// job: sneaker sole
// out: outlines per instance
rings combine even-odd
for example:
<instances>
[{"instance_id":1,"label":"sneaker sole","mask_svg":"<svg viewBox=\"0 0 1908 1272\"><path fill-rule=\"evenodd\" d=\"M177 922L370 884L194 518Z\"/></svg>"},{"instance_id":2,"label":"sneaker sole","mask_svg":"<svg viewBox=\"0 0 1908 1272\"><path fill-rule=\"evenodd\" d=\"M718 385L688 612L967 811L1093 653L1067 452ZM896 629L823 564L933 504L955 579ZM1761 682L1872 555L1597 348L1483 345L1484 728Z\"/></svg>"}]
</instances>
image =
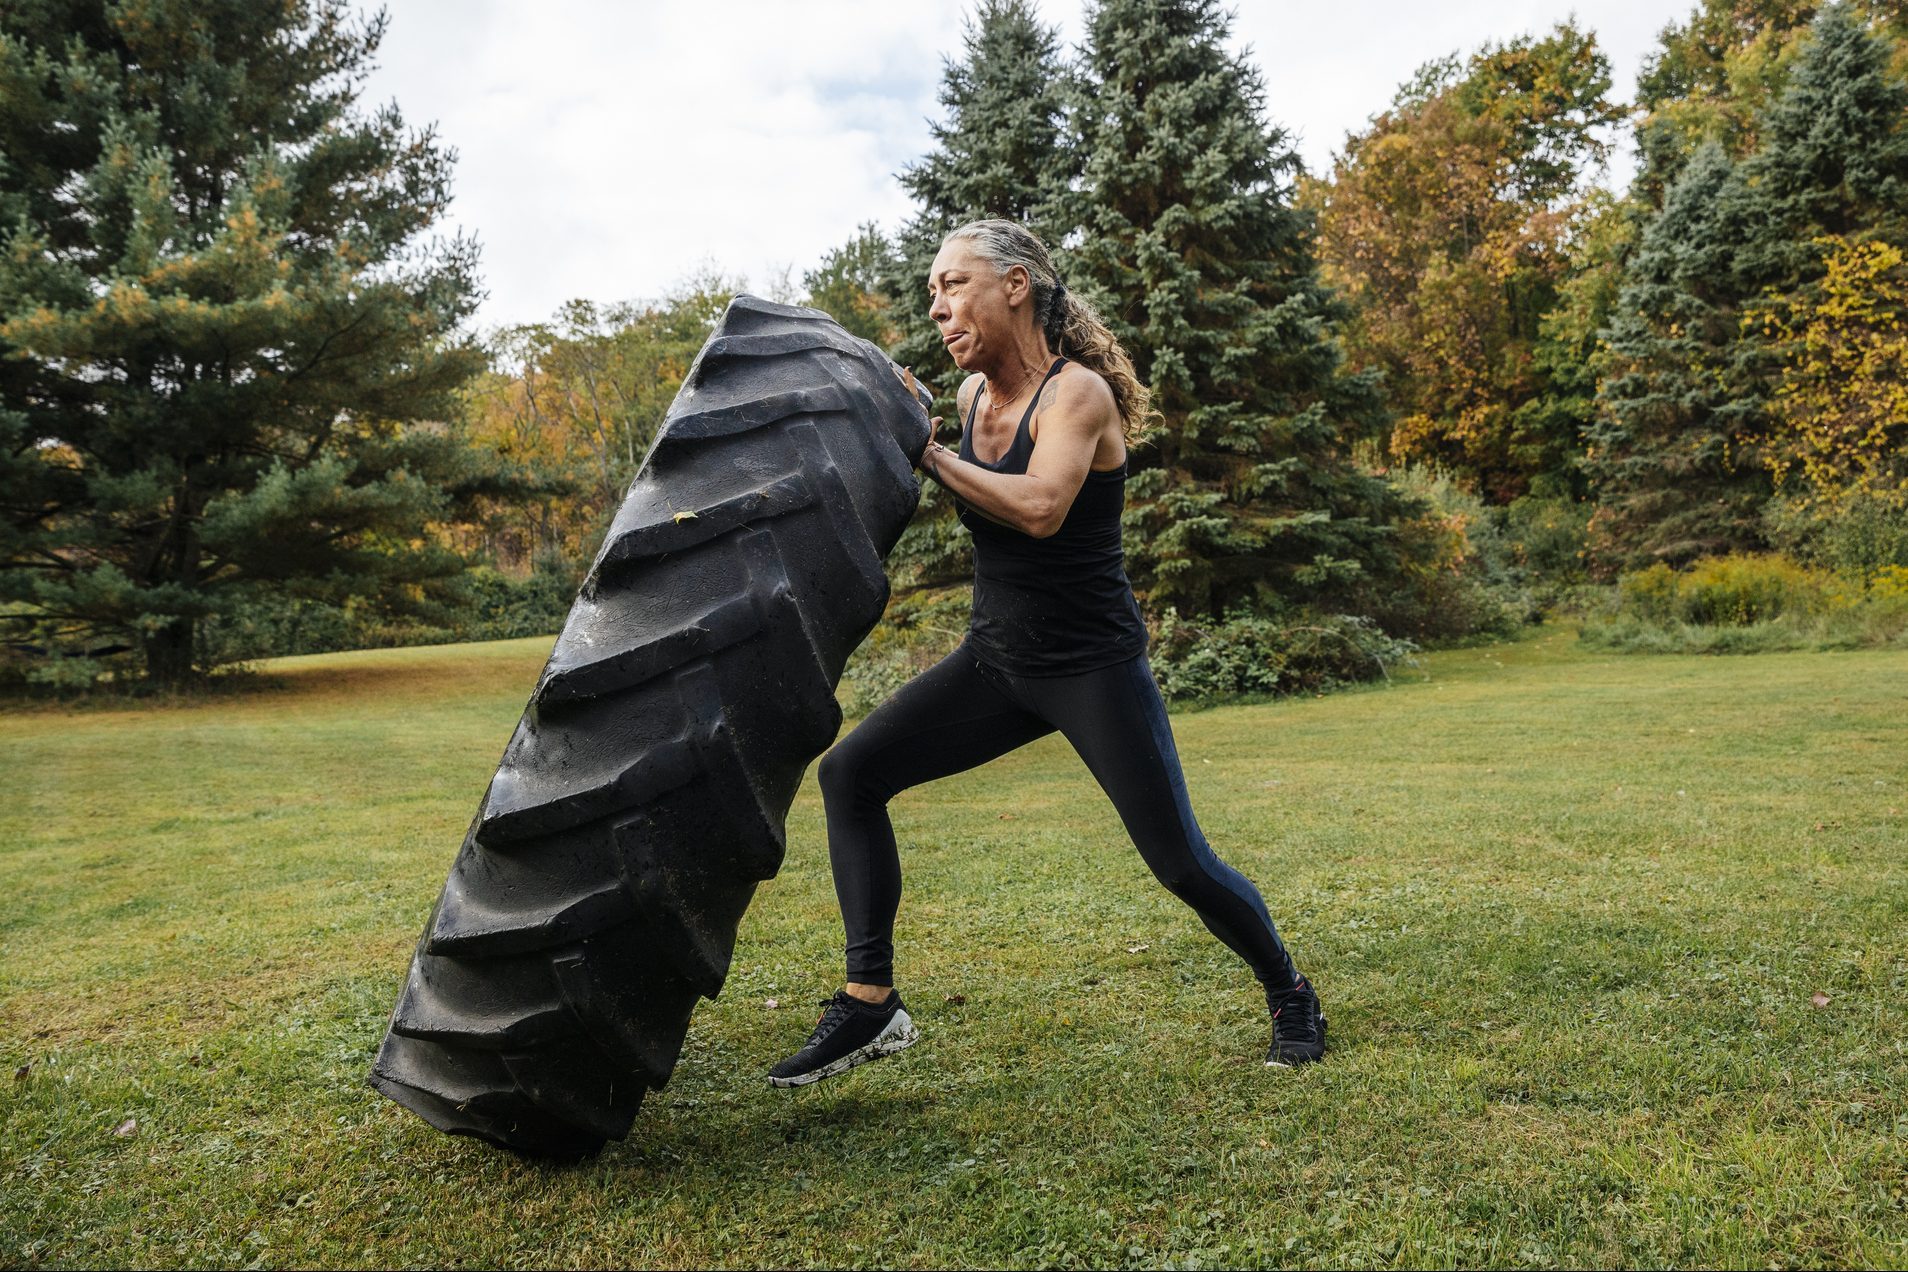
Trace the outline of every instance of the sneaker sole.
<instances>
[{"instance_id":1,"label":"sneaker sole","mask_svg":"<svg viewBox=\"0 0 1908 1272\"><path fill-rule=\"evenodd\" d=\"M804 1086L841 1073L865 1063L894 1054L914 1044L921 1037L918 1029L904 1010L897 1010L895 1018L873 1041L814 1070L789 1077L768 1077L771 1087L786 1089Z\"/></svg>"},{"instance_id":2,"label":"sneaker sole","mask_svg":"<svg viewBox=\"0 0 1908 1272\"><path fill-rule=\"evenodd\" d=\"M1272 1067L1290 1069L1306 1063L1315 1063L1323 1058L1325 1047L1327 1020L1321 1015L1319 1023L1319 1055L1310 1057L1300 1057L1289 1060L1282 1058L1269 1058L1264 1063L1265 1067Z\"/></svg>"}]
</instances>

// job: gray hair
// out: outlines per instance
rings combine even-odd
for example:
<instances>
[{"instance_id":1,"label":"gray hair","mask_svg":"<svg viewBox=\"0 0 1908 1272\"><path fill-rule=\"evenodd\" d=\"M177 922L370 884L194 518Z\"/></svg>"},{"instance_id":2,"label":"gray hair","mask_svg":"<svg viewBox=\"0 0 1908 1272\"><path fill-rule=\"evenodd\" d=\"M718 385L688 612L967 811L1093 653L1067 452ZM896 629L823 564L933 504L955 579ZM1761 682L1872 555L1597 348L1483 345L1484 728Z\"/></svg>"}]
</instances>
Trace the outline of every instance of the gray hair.
<instances>
[{"instance_id":1,"label":"gray hair","mask_svg":"<svg viewBox=\"0 0 1908 1272\"><path fill-rule=\"evenodd\" d=\"M1034 316L1051 349L1099 374L1112 390L1129 443L1141 440L1154 415L1150 390L1140 379L1131 358L1094 308L1065 287L1043 242L1031 231L1016 221L992 218L967 223L949 233L943 242L965 241L1003 277L1014 265L1026 269L1032 289Z\"/></svg>"},{"instance_id":2,"label":"gray hair","mask_svg":"<svg viewBox=\"0 0 1908 1272\"><path fill-rule=\"evenodd\" d=\"M1035 318L1046 335L1050 346L1059 351L1063 336L1067 293L1046 247L1036 235L1017 222L995 218L970 222L949 233L945 241L961 240L971 243L978 255L992 264L998 275L1003 276L1015 265L1026 269L1032 289Z\"/></svg>"}]
</instances>

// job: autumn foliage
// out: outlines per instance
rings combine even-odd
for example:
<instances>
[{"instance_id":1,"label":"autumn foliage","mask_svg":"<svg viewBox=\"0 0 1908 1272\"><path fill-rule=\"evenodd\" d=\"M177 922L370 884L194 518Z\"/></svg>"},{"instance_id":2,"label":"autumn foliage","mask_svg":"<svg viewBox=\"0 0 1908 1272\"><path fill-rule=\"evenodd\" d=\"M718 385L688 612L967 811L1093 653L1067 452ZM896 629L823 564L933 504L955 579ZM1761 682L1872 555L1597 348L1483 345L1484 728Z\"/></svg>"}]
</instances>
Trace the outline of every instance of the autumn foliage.
<instances>
[{"instance_id":1,"label":"autumn foliage","mask_svg":"<svg viewBox=\"0 0 1908 1272\"><path fill-rule=\"evenodd\" d=\"M1823 239L1825 274L1812 302L1798 305L1771 324L1771 332L1791 351L1774 396L1769 458L1779 494L1798 502L1833 505L1852 496L1872 496L1896 507L1908 507L1908 262L1902 247L1882 240L1863 243Z\"/></svg>"},{"instance_id":2,"label":"autumn foliage","mask_svg":"<svg viewBox=\"0 0 1908 1272\"><path fill-rule=\"evenodd\" d=\"M1434 463L1464 474L1487 496L1501 503L1525 493L1540 476L1566 480L1578 438L1544 413L1541 400L1556 390L1542 354L1543 323L1576 267L1572 249L1596 208L1582 187L1583 167L1606 153L1603 131L1620 113L1609 99L1609 67L1592 36L1565 25L1548 36L1485 49L1461 65L1455 57L1427 65L1368 130L1349 139L1328 180L1311 186L1325 271L1355 305L1346 343L1354 360L1384 370L1394 416L1386 447L1394 460Z\"/></svg>"}]
</instances>

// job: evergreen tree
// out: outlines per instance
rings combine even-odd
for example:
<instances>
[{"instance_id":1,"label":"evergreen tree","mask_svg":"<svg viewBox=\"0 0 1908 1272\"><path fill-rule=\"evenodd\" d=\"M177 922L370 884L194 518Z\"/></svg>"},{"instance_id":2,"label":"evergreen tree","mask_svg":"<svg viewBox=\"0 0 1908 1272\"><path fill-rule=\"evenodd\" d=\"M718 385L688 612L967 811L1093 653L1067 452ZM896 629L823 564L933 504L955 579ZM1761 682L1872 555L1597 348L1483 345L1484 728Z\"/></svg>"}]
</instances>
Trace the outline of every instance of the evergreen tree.
<instances>
[{"instance_id":1,"label":"evergreen tree","mask_svg":"<svg viewBox=\"0 0 1908 1272\"><path fill-rule=\"evenodd\" d=\"M1657 50L1646 58L1637 83L1639 117L1635 133L1640 163L1631 191L1654 209L1662 206L1669 186L1706 140L1718 143L1727 155L1739 158L1754 148L1754 117L1778 91L1796 43L1819 7L1818 0L1702 0L1683 23L1664 26Z\"/></svg>"},{"instance_id":2,"label":"evergreen tree","mask_svg":"<svg viewBox=\"0 0 1908 1272\"><path fill-rule=\"evenodd\" d=\"M1735 195L1749 237L1733 262L1737 283L1745 295L1793 291L1816 283L1823 275L1824 237L1884 237L1908 243L1908 86L1891 64L1895 51L1888 40L1869 31L1854 5L1826 6L1812 25L1783 91L1758 121L1759 146L1740 166L1742 180Z\"/></svg>"},{"instance_id":3,"label":"evergreen tree","mask_svg":"<svg viewBox=\"0 0 1908 1272\"><path fill-rule=\"evenodd\" d=\"M894 351L896 359L945 388L950 403L953 389L938 382L955 379L933 323L927 317L926 276L944 235L960 224L986 216L1022 221L1054 247L1067 227L1056 220L1057 198L1067 190L1079 164L1062 144L1068 73L1060 59L1057 33L1040 23L1030 0L982 0L974 18L964 26L961 57L946 59L940 100L947 117L932 128L935 148L899 178L918 204L916 214L901 231L887 287L904 332Z\"/></svg>"},{"instance_id":4,"label":"evergreen tree","mask_svg":"<svg viewBox=\"0 0 1908 1272\"><path fill-rule=\"evenodd\" d=\"M901 338L892 298L884 292L884 282L897 274L894 249L877 225L871 222L860 226L854 236L845 244L826 253L816 268L804 272L805 304L826 311L852 333L885 347L893 347Z\"/></svg>"},{"instance_id":5,"label":"evergreen tree","mask_svg":"<svg viewBox=\"0 0 1908 1272\"><path fill-rule=\"evenodd\" d=\"M1225 51L1228 19L1213 0L1101 0L1087 15L1083 100L1075 113L1074 148L1087 159L1077 213L1085 238L1072 253L1066 283L1092 296L1150 384L1163 419L1151 442L1133 450L1127 524L1129 569L1155 613L1169 606L1188 616L1273 608L1292 600L1336 601L1389 573L1396 561L1391 526L1401 501L1389 484L1354 467L1347 454L1353 440L1376 435L1385 417L1373 378L1345 373L1333 334L1346 309L1318 277L1308 216L1293 207L1291 186L1300 163L1282 131L1266 124L1261 78L1246 58Z\"/></svg>"},{"instance_id":6,"label":"evergreen tree","mask_svg":"<svg viewBox=\"0 0 1908 1272\"><path fill-rule=\"evenodd\" d=\"M1759 146L1734 164L1717 141L1708 143L1670 186L1662 212L1644 233L1606 338L1604 398L1607 412L1589 461L1601 504L1593 525L1596 551L1606 566L1620 567L1761 546L1760 511L1769 494L1771 401L1790 351L1781 337L1784 315L1813 305L1832 246L1876 237L1902 243L1908 224L1908 89L1890 65L1895 51L1889 40L1870 31L1854 5L1823 8L1800 45L1784 89L1753 121Z\"/></svg>"},{"instance_id":7,"label":"evergreen tree","mask_svg":"<svg viewBox=\"0 0 1908 1272\"><path fill-rule=\"evenodd\" d=\"M1829 5L1815 21L1781 96L1761 120L1759 150L1741 165L1740 213L1749 233L1734 262L1739 287L1747 297L1741 379L1753 379L1766 410L1759 458L1772 475L1785 471L1801 448L1804 472L1818 493L1830 493L1852 471L1868 474L1853 486L1877 488L1874 479L1900 467L1900 457L1884 454L1898 437L1905 370L1897 357L1900 313L1888 300L1893 278L1886 262L1908 244L1908 61L1887 34L1873 30L1853 4Z\"/></svg>"},{"instance_id":8,"label":"evergreen tree","mask_svg":"<svg viewBox=\"0 0 1908 1272\"><path fill-rule=\"evenodd\" d=\"M900 176L918 208L899 234L881 288L888 301L886 314L899 334L890 353L936 391L934 412L953 422L960 379L928 314L927 275L944 235L961 224L987 216L1021 220L1055 248L1068 230L1060 200L1078 172L1078 160L1065 146L1064 117L1070 83L1055 31L1041 24L1030 0L982 0L972 21L965 24L961 56L946 60L940 99L947 117L933 128L935 150ZM953 515L952 498L931 482L924 491L923 507L889 558L898 591L954 585L971 579L970 540Z\"/></svg>"},{"instance_id":9,"label":"evergreen tree","mask_svg":"<svg viewBox=\"0 0 1908 1272\"><path fill-rule=\"evenodd\" d=\"M363 114L354 107L386 22L358 20L346 0L179 0L139 5L53 0L0 9L0 426L5 485L0 585L15 648L136 649L152 679L174 684L193 674L203 620L273 595L336 602L356 597L416 607L463 568L432 531L468 497L494 486L449 428L406 426L449 417L457 387L481 366L481 354L456 332L473 305L475 244L420 245L448 202L452 156L426 131L408 131L394 106Z\"/></svg>"},{"instance_id":10,"label":"evergreen tree","mask_svg":"<svg viewBox=\"0 0 1908 1272\"><path fill-rule=\"evenodd\" d=\"M1735 159L1753 152L1759 144L1759 118L1783 91L1813 22L1824 7L1818 0L1702 0L1683 23L1664 27L1657 52L1647 59L1638 80L1639 119L1635 133L1641 162L1630 192L1653 209L1661 207L1668 186L1704 141L1716 141ZM1896 70L1908 69L1908 19L1897 0L1844 0L1870 29L1890 42Z\"/></svg>"},{"instance_id":11,"label":"evergreen tree","mask_svg":"<svg viewBox=\"0 0 1908 1272\"><path fill-rule=\"evenodd\" d=\"M1742 305L1731 267L1745 237L1735 193L1735 166L1719 142L1705 144L1670 186L1662 211L1649 224L1629 261L1599 358L1603 412L1591 428L1585 464L1599 504L1591 522L1593 552L1604 569L1631 568L1657 560L1675 564L1755 543L1760 507L1768 492L1764 473L1742 450L1752 440L1754 401L1740 396L1735 371Z\"/></svg>"}]
</instances>

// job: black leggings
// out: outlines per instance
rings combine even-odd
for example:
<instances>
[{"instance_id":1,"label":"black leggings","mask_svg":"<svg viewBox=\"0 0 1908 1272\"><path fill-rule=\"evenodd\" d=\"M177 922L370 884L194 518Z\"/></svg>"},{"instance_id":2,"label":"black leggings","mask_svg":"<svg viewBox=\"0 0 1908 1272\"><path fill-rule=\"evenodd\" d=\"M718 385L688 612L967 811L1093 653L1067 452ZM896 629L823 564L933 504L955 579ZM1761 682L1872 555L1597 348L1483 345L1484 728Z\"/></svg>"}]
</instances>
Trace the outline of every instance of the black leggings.
<instances>
[{"instance_id":1,"label":"black leggings","mask_svg":"<svg viewBox=\"0 0 1908 1272\"><path fill-rule=\"evenodd\" d=\"M848 981L876 985L893 984L893 927L902 888L899 855L885 805L904 789L975 767L1058 729L1074 747L1112 801L1147 865L1168 889L1190 905L1210 931L1248 963L1269 993L1290 989L1298 977L1258 890L1213 853L1194 818L1165 710L1144 655L1088 673L1050 677L1016 676L983 663L964 644L895 693L826 754L819 767L834 880L844 919Z\"/></svg>"}]
</instances>

